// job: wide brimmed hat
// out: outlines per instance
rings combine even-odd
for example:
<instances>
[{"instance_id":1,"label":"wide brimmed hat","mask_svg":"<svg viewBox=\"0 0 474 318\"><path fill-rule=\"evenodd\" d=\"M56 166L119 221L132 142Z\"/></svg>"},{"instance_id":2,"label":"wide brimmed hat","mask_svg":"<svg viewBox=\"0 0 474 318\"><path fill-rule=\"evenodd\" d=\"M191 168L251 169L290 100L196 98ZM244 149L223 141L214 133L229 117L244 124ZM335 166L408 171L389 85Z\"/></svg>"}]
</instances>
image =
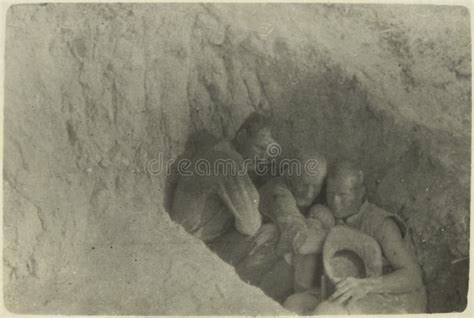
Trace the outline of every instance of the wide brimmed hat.
<instances>
[{"instance_id":1,"label":"wide brimmed hat","mask_svg":"<svg viewBox=\"0 0 474 318\"><path fill-rule=\"evenodd\" d=\"M335 284L341 280L350 277L362 278L382 276L382 267L383 261L381 249L379 243L372 237L358 230L343 225L339 225L332 228L326 238L323 248L323 262L325 273L331 282Z\"/></svg>"}]
</instances>

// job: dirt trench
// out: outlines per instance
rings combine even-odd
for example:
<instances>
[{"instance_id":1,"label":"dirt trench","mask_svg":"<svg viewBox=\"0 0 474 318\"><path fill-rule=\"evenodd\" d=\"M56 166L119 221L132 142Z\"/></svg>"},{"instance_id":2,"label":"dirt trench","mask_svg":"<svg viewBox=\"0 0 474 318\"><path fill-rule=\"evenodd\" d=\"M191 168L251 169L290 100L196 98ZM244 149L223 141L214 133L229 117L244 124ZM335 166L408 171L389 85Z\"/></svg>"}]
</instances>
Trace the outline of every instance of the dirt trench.
<instances>
[{"instance_id":1,"label":"dirt trench","mask_svg":"<svg viewBox=\"0 0 474 318\"><path fill-rule=\"evenodd\" d=\"M369 200L401 216L410 228L428 291L430 312L462 311L466 305L469 259L471 82L469 16L465 7L348 5L226 4L152 4L75 5L13 5L7 13L5 81L4 178L4 291L6 308L16 313L123 314L210 314L279 315L286 311L260 291L240 281L234 270L168 218L166 211L171 191L165 169L157 172L152 163L177 158L185 149L188 138L204 128L217 137L230 138L244 118L254 110L268 113L279 128L275 135L283 147L313 147L326 154L330 161L342 157L359 161L368 175Z\"/></svg>"}]
</instances>

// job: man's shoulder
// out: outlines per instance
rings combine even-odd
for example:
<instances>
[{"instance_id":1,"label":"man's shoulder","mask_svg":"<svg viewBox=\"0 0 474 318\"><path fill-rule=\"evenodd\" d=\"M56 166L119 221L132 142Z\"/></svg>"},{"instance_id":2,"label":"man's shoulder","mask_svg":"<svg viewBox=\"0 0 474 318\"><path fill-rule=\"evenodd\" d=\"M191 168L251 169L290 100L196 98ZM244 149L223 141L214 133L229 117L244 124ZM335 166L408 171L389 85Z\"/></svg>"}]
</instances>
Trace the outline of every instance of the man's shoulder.
<instances>
[{"instance_id":1,"label":"man's shoulder","mask_svg":"<svg viewBox=\"0 0 474 318\"><path fill-rule=\"evenodd\" d=\"M211 146L206 148L204 151L198 152L194 159L196 160L201 159L205 159L210 161L223 160L232 160L237 162L241 162L243 160L241 155L237 152L230 142L226 140L220 140L216 142Z\"/></svg>"},{"instance_id":2,"label":"man's shoulder","mask_svg":"<svg viewBox=\"0 0 474 318\"><path fill-rule=\"evenodd\" d=\"M397 225L400 230L403 237L405 237L407 233L407 227L404 221L398 215L378 206L377 205L366 201L364 209L364 221L366 227L370 227L372 231L376 232L381 229L383 229L384 222L393 222Z\"/></svg>"},{"instance_id":3,"label":"man's shoulder","mask_svg":"<svg viewBox=\"0 0 474 318\"><path fill-rule=\"evenodd\" d=\"M186 173L181 174L179 181L180 186L189 192L206 193L217 190L218 186L224 177L230 175L234 172L238 172L241 166L239 160L240 155L235 151L228 141L222 140L218 140L197 151L192 158L189 166L183 169ZM218 164L220 160L223 164ZM227 169L230 171L223 171Z\"/></svg>"},{"instance_id":4,"label":"man's shoulder","mask_svg":"<svg viewBox=\"0 0 474 318\"><path fill-rule=\"evenodd\" d=\"M364 212L364 214L368 216L369 215L372 217L381 217L383 218L395 215L394 213L390 212L383 208L375 204L368 201L366 201L363 206L362 208Z\"/></svg>"},{"instance_id":5,"label":"man's shoulder","mask_svg":"<svg viewBox=\"0 0 474 318\"><path fill-rule=\"evenodd\" d=\"M284 177L275 177L270 180L258 190L259 192L260 200L259 209L262 214L270 217L274 221L278 216L287 215L296 208L297 208L296 201L288 186L288 185Z\"/></svg>"}]
</instances>

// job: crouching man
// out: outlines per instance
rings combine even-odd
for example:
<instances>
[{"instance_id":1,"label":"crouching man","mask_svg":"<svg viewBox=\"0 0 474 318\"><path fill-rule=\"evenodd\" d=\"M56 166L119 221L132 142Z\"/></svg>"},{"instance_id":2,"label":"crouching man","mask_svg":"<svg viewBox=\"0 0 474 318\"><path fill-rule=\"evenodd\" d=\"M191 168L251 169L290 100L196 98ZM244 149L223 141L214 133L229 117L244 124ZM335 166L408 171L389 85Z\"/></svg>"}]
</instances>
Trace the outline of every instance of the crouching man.
<instances>
[{"instance_id":1,"label":"crouching man","mask_svg":"<svg viewBox=\"0 0 474 318\"><path fill-rule=\"evenodd\" d=\"M261 288L268 295L278 301L282 301L289 295L293 293L293 276L295 288L299 290L305 290L312 287L315 274L317 255L321 250L325 234L322 229L323 225L317 218L321 218L325 222L334 218L329 210L320 209L321 205L311 206L319 194L326 175L326 162L323 156L316 153L304 153L296 156L291 160L298 160L300 171L285 171L285 175L273 178L259 189L259 209L264 218L264 223L258 233L252 237L246 237L237 231L233 230L211 243L210 248L226 261L234 266L241 279ZM313 171L308 172L302 169L306 160L312 160L316 162ZM284 268L276 270L281 264L285 262ZM282 275L286 277L289 273L290 279L284 279Z\"/></svg>"},{"instance_id":2,"label":"crouching man","mask_svg":"<svg viewBox=\"0 0 474 318\"><path fill-rule=\"evenodd\" d=\"M350 277L336 283L334 293L325 301L318 305L312 314L385 314L408 313L423 313L426 309L426 296L420 267L417 262L406 224L396 215L388 212L367 201L363 172L348 162L341 162L328 174L327 203L338 223L361 231L376 240L380 246L385 265L381 276L369 278L358 278Z\"/></svg>"},{"instance_id":3,"label":"crouching man","mask_svg":"<svg viewBox=\"0 0 474 318\"><path fill-rule=\"evenodd\" d=\"M273 254L279 263L275 264L278 269L273 269L264 275L259 277L263 281L259 286L270 296L281 302L292 293L305 291L313 288L317 284L318 272L321 266L320 262L320 254L327 231L334 223L334 219L330 211L321 204L315 204L320 193L326 176L327 164L324 156L316 152L304 150L298 152L290 159L285 159L279 163L280 168L287 168L283 176L272 179L259 189L260 199L260 205L259 209L262 215L278 227L278 241L275 245ZM289 271L289 280L282 277L275 277ZM285 270L281 264L286 261Z\"/></svg>"},{"instance_id":4,"label":"crouching man","mask_svg":"<svg viewBox=\"0 0 474 318\"><path fill-rule=\"evenodd\" d=\"M239 128L233 140L221 140L197 151L193 157L190 170L180 174L174 196L170 214L171 219L180 224L191 234L200 239L222 259L236 268L242 279L251 282L253 280L243 273L249 273L253 276L265 271L267 265L273 262L273 247L278 238L278 230L275 224L262 224L262 217L258 209L259 205L259 195L253 177L258 176L256 172L259 163L265 162L269 155L268 150L270 145L277 146L272 136L271 121L264 115L252 112Z\"/></svg>"}]
</instances>

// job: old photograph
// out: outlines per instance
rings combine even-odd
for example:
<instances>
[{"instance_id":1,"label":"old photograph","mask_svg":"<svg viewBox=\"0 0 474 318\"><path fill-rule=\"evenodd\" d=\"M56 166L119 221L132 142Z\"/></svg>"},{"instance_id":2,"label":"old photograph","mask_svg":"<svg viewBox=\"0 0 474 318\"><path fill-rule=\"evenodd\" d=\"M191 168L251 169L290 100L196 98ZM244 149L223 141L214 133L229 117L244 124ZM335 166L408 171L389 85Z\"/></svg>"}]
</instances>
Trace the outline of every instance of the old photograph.
<instances>
[{"instance_id":1,"label":"old photograph","mask_svg":"<svg viewBox=\"0 0 474 318\"><path fill-rule=\"evenodd\" d=\"M75 315L238 315L257 316L460 313L469 308L471 145L471 24L469 8L460 5L311 3L104 3L35 3L10 5L6 11L4 46L3 202L3 305L8 314Z\"/></svg>"}]
</instances>

